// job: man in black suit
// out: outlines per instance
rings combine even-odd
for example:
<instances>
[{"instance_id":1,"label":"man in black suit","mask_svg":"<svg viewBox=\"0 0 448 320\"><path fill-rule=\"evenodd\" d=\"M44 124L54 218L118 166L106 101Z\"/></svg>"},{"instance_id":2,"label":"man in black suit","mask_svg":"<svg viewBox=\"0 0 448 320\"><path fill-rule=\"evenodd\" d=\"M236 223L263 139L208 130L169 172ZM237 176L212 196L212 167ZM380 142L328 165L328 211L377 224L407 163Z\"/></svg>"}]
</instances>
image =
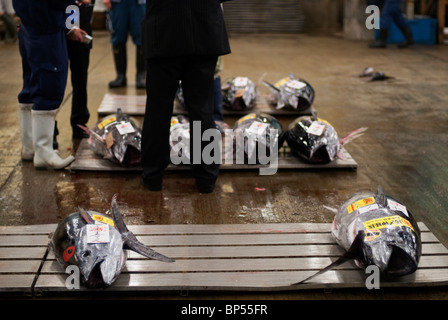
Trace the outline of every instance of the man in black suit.
<instances>
[{"instance_id":1,"label":"man in black suit","mask_svg":"<svg viewBox=\"0 0 448 320\"><path fill-rule=\"evenodd\" d=\"M161 189L164 170L170 162L170 149L169 145L170 123L176 91L181 80L184 97L190 120L190 136L195 138L193 121L201 121L201 138L204 131L215 127L213 115L214 73L218 56L231 53L221 5L222 0L147 0L145 18L142 24L142 29L144 52L147 59L147 99L142 138L142 183L147 189L155 191ZM197 165L194 160L191 165L199 193L212 193L219 172L219 163L205 164L202 160ZM190 150L193 157L194 144L201 143L201 154L205 143L191 139Z\"/></svg>"}]
</instances>

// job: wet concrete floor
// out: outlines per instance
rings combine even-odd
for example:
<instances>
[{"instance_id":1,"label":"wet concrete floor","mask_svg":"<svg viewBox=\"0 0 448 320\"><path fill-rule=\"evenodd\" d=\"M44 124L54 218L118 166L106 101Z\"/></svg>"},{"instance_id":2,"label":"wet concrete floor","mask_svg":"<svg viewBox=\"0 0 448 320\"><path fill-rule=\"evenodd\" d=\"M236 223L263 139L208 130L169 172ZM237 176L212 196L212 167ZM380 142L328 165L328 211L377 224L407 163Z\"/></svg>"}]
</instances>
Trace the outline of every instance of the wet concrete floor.
<instances>
[{"instance_id":1,"label":"wet concrete floor","mask_svg":"<svg viewBox=\"0 0 448 320\"><path fill-rule=\"evenodd\" d=\"M273 176L261 176L257 171L221 171L214 193L205 195L197 193L191 173L167 173L161 192L149 192L141 186L139 172L117 173L102 172L36 171L31 163L23 163L20 159L20 145L17 103L17 95L21 88L21 59L16 44L0 44L0 166L0 225L26 225L56 223L81 206L89 210L108 211L111 198L116 193L127 224L237 224L258 223L331 222L334 215L322 206L337 206L354 193L363 190L375 190L379 184L391 195L403 202L419 221L423 221L444 245L448 247L448 146L448 46L417 46L401 50L392 45L384 50L371 50L365 41L350 41L337 36L315 36L303 34L233 34L231 38L232 54L224 57L223 79L234 76L246 76L257 82L262 77L272 83L292 73L309 81L316 91L314 106L318 116L330 121L341 136L361 126L370 128L363 136L345 147L358 164L358 170L280 170ZM137 95L145 94L144 90L135 89L134 45L128 41L128 88L109 90L107 83L115 77L109 33L96 30L89 71L89 93L90 127L98 121L97 110L106 93ZM389 298L448 299L444 288L372 292L296 293L229 296L233 298L314 299L385 299ZM72 92L69 79L64 103L58 115L60 152L64 157L75 151L69 121ZM372 67L394 78L386 81L369 82L356 76L366 67ZM278 117L285 126L295 117ZM237 117L227 117L226 122L232 126ZM260 94L266 94L268 89L259 85ZM229 297L218 293L214 297Z\"/></svg>"}]
</instances>

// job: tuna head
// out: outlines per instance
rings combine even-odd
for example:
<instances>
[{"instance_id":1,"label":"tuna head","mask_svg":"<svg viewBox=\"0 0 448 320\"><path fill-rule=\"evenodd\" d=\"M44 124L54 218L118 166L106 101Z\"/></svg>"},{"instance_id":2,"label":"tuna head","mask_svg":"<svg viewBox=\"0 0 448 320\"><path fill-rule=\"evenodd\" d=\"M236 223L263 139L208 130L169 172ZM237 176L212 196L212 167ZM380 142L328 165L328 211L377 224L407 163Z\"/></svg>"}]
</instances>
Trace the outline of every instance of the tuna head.
<instances>
[{"instance_id":1,"label":"tuna head","mask_svg":"<svg viewBox=\"0 0 448 320\"><path fill-rule=\"evenodd\" d=\"M118 276L126 260L125 254L123 250L123 243L121 235L116 229L106 224L88 224L81 228L77 241L76 248L75 257L86 287L91 288L105 288L112 284Z\"/></svg>"},{"instance_id":2,"label":"tuna head","mask_svg":"<svg viewBox=\"0 0 448 320\"><path fill-rule=\"evenodd\" d=\"M364 259L363 264L368 265L375 265L385 274L391 276L402 276L410 274L416 271L421 253L421 249L420 232L416 223L411 223L409 217L400 214L388 208L378 209L378 218L370 219L370 221L362 222L365 228L363 232L365 233L363 244L363 252Z\"/></svg>"}]
</instances>

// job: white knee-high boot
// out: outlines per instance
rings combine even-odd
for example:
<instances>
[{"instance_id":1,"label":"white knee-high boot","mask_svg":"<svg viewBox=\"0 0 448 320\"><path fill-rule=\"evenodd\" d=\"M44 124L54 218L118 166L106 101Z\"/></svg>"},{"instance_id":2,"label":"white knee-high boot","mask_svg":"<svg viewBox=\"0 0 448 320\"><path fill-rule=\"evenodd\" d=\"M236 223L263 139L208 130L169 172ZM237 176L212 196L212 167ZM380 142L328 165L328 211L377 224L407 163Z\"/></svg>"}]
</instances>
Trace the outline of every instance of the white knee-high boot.
<instances>
[{"instance_id":1,"label":"white knee-high boot","mask_svg":"<svg viewBox=\"0 0 448 320\"><path fill-rule=\"evenodd\" d=\"M19 115L20 131L20 135L22 143L22 147L21 156L23 161L32 161L34 156L34 151L32 135L32 120L31 111L33 104L27 104L19 103Z\"/></svg>"},{"instance_id":2,"label":"white knee-high boot","mask_svg":"<svg viewBox=\"0 0 448 320\"><path fill-rule=\"evenodd\" d=\"M32 110L32 126L33 134L34 156L34 167L41 169L60 169L64 168L74 161L74 157L70 155L65 159L60 158L56 151L53 148L53 141L55 122L55 118L58 110L54 110L42 111Z\"/></svg>"}]
</instances>

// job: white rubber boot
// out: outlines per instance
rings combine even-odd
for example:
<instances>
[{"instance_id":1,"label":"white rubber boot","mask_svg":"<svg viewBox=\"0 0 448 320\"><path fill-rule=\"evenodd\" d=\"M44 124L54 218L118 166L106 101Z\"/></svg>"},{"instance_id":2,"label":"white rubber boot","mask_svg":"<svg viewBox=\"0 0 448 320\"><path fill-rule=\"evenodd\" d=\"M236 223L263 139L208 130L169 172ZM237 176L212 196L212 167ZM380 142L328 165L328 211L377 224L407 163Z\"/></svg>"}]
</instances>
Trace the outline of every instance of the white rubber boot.
<instances>
[{"instance_id":1,"label":"white rubber boot","mask_svg":"<svg viewBox=\"0 0 448 320\"><path fill-rule=\"evenodd\" d=\"M55 118L58 110L40 111L32 110L32 121L34 153L34 166L39 169L63 169L75 160L73 156L69 156L65 159L60 158L56 151L53 148L53 141L55 122Z\"/></svg>"},{"instance_id":2,"label":"white rubber boot","mask_svg":"<svg viewBox=\"0 0 448 320\"><path fill-rule=\"evenodd\" d=\"M34 153L33 141L32 136L32 120L31 111L33 104L27 104L19 103L19 115L20 131L20 135L22 143L22 148L21 155L22 161L33 161Z\"/></svg>"}]
</instances>

